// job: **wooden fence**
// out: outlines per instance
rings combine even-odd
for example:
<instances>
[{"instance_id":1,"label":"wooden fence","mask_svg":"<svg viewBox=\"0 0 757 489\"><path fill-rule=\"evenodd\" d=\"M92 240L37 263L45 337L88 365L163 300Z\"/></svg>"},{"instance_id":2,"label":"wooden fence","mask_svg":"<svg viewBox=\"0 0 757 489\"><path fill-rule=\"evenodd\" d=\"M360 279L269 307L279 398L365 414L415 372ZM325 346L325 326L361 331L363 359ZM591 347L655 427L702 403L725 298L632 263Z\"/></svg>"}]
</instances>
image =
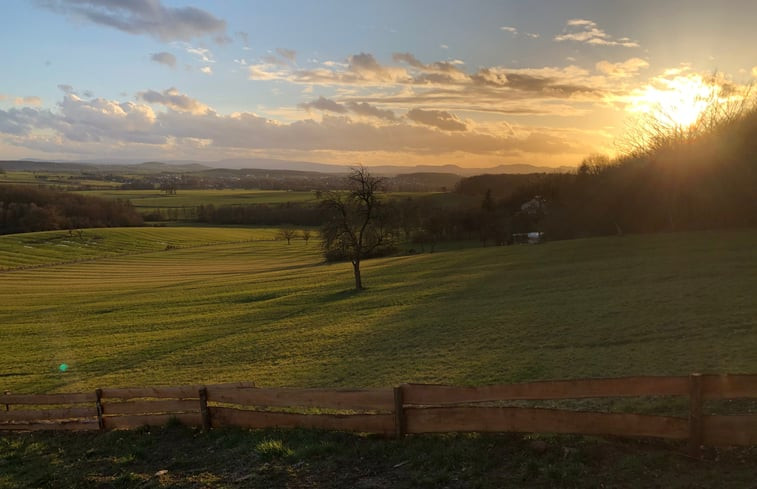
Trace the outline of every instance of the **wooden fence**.
<instances>
[{"instance_id":1,"label":"wooden fence","mask_svg":"<svg viewBox=\"0 0 757 489\"><path fill-rule=\"evenodd\" d=\"M232 426L248 428L299 427L374 433L390 436L445 432L510 432L565 433L638 437L655 437L688 441L691 452L696 455L702 445L757 445L757 414L731 415L704 415L703 404L709 400L757 398L757 375L692 375L688 376L566 380L477 387L459 387L438 385L406 384L391 389L314 389L258 388L249 383L137 388L104 388L88 393L58 394L0 394L0 431L131 429L145 425L160 425L172 420L205 428ZM688 417L680 417L624 413L598 412L497 405L509 402L598 398L665 397L688 397Z\"/></svg>"}]
</instances>

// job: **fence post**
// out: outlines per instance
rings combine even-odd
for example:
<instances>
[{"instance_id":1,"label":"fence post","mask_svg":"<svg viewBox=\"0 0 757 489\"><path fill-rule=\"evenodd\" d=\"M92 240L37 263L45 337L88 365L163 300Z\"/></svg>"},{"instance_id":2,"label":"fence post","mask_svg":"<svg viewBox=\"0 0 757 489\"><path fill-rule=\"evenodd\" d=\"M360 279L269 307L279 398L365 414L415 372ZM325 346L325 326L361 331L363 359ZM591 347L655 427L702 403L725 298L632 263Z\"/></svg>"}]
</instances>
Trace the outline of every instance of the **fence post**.
<instances>
[{"instance_id":1,"label":"fence post","mask_svg":"<svg viewBox=\"0 0 757 489\"><path fill-rule=\"evenodd\" d=\"M102 389L98 388L95 392L96 396L96 405L98 424L99 429L102 431L105 429L105 425L103 415L103 408L101 400L102 398Z\"/></svg>"},{"instance_id":2,"label":"fence post","mask_svg":"<svg viewBox=\"0 0 757 489\"><path fill-rule=\"evenodd\" d=\"M394 388L394 400L395 422L395 434L398 439L402 438L406 432L406 421L404 409L404 403L403 386L401 385Z\"/></svg>"},{"instance_id":3,"label":"fence post","mask_svg":"<svg viewBox=\"0 0 757 489\"><path fill-rule=\"evenodd\" d=\"M11 410L9 408L9 404L7 403L6 402L5 407L6 411L7 411ZM11 392L9 391L4 391L5 396L6 395L10 395Z\"/></svg>"},{"instance_id":4,"label":"fence post","mask_svg":"<svg viewBox=\"0 0 757 489\"><path fill-rule=\"evenodd\" d=\"M689 395L690 399L689 414L689 453L692 457L701 458L702 432L702 409L703 405L702 398L702 375L699 373L692 373L689 377Z\"/></svg>"},{"instance_id":5,"label":"fence post","mask_svg":"<svg viewBox=\"0 0 757 489\"><path fill-rule=\"evenodd\" d=\"M202 422L202 427L204 431L210 430L211 426L211 422L209 409L207 403L207 391L206 387L202 387L199 391L200 411Z\"/></svg>"}]
</instances>

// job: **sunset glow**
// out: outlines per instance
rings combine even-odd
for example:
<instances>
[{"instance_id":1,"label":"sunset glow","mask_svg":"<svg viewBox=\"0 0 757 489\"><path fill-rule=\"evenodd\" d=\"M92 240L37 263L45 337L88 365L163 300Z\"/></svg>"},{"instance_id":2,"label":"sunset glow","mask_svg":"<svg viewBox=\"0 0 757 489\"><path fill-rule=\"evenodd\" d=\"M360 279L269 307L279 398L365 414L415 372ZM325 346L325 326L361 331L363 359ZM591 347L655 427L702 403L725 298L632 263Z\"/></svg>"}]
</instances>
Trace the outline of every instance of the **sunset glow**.
<instances>
[{"instance_id":1,"label":"sunset glow","mask_svg":"<svg viewBox=\"0 0 757 489\"><path fill-rule=\"evenodd\" d=\"M631 118L654 112L665 114L671 125L685 126L695 121L717 89L706 81L713 74L738 93L757 76L753 47L757 40L751 21L757 16L757 3L730 8L728 2L641 1L625 4L588 0L483 1L471 6L463 2L331 2L324 5L294 0L278 3L236 0L222 2L150 0L135 2L104 2L100 0L51 0L43 2L11 2L4 10L5 29L0 33L2 45L19 47L5 54L0 89L0 160L25 158L97 161L212 161L262 158L339 164L452 165L481 168L521 163L545 166L576 166L587 154L611 154ZM31 18L38 34L30 38L26 29Z\"/></svg>"},{"instance_id":2,"label":"sunset glow","mask_svg":"<svg viewBox=\"0 0 757 489\"><path fill-rule=\"evenodd\" d=\"M677 76L671 79L663 79L635 91L629 98L630 102L627 111L632 112L639 112L653 115L661 122L672 127L685 128L691 126L707 108L710 104L717 101L721 88L699 75L692 76Z\"/></svg>"}]
</instances>

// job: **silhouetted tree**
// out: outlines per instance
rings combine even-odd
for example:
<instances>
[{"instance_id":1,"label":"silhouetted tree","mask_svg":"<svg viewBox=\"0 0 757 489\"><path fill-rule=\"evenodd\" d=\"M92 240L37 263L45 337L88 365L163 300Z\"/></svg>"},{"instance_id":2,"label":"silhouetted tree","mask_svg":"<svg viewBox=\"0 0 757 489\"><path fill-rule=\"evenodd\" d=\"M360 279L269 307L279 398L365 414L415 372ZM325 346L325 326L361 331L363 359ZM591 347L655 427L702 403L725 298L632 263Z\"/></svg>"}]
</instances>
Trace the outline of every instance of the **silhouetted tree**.
<instances>
[{"instance_id":1,"label":"silhouetted tree","mask_svg":"<svg viewBox=\"0 0 757 489\"><path fill-rule=\"evenodd\" d=\"M280 239L286 240L288 245L289 244L291 243L291 239L295 238L297 236L297 232L293 229L289 228L283 228L278 231L277 236Z\"/></svg>"},{"instance_id":2,"label":"silhouetted tree","mask_svg":"<svg viewBox=\"0 0 757 489\"><path fill-rule=\"evenodd\" d=\"M349 185L349 192L327 192L321 204L326 216L321 231L324 249L327 259L337 258L348 259L352 263L356 290L362 290L363 286L360 267L362 260L386 245L391 244L391 236L386 227L382 214L381 203L378 195L382 187L383 179L372 175L365 167L354 168L348 177Z\"/></svg>"}]
</instances>

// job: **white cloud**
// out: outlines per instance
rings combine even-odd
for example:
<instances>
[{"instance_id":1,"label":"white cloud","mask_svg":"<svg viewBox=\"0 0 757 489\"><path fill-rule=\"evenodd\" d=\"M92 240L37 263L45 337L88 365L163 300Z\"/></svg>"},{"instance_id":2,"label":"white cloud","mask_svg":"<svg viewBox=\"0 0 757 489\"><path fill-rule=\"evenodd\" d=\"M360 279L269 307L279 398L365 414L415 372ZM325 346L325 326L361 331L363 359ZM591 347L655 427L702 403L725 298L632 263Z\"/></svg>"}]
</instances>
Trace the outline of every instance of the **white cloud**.
<instances>
[{"instance_id":1,"label":"white cloud","mask_svg":"<svg viewBox=\"0 0 757 489\"><path fill-rule=\"evenodd\" d=\"M518 32L517 28L510 26L503 26L499 28L503 31L505 31L510 33L514 36L518 34Z\"/></svg>"},{"instance_id":2,"label":"white cloud","mask_svg":"<svg viewBox=\"0 0 757 489\"><path fill-rule=\"evenodd\" d=\"M196 56L202 61L208 63L214 63L213 53L207 48L195 47L187 45L185 48L187 52Z\"/></svg>"},{"instance_id":3,"label":"white cloud","mask_svg":"<svg viewBox=\"0 0 757 489\"><path fill-rule=\"evenodd\" d=\"M618 78L625 78L635 76L642 69L649 67L649 63L641 58L634 57L623 62L613 63L604 60L596 63L597 70L611 77Z\"/></svg>"},{"instance_id":4,"label":"white cloud","mask_svg":"<svg viewBox=\"0 0 757 489\"><path fill-rule=\"evenodd\" d=\"M157 104L162 105L170 109L181 112L188 112L194 114L204 114L211 109L206 105L186 95L181 93L176 88L172 87L161 92L150 90L138 93L138 98L143 101L152 104Z\"/></svg>"},{"instance_id":5,"label":"white cloud","mask_svg":"<svg viewBox=\"0 0 757 489\"><path fill-rule=\"evenodd\" d=\"M86 100L67 93L55 111L26 107L0 111L0 144L9 144L59 153L81 153L128 151L160 156L169 151L192 151L196 157L214 159L243 151L282 152L303 151L354 152L406 152L417 155L437 155L447 153L462 153L482 155L518 155L528 152L543 154L557 154L575 150L576 142L554 132L519 130L516 135L510 130L479 132L466 129L466 124L448 111L420 110L410 111L408 116L420 126L398 118L391 124L356 121L344 115L334 116L324 115L320 122L308 119L285 123L270 120L251 113L219 114L212 110L198 110L205 105L171 88L162 92L148 90L139 94L141 101L166 107L161 111L155 111L145 103L122 102L98 98ZM342 105L352 113L363 115L373 112L377 121L390 113L369 104L347 102Z\"/></svg>"},{"instance_id":6,"label":"white cloud","mask_svg":"<svg viewBox=\"0 0 757 489\"><path fill-rule=\"evenodd\" d=\"M19 106L23 105L26 106L42 106L42 99L37 96L26 96L24 97L16 97L14 100L14 104Z\"/></svg>"},{"instance_id":7,"label":"white cloud","mask_svg":"<svg viewBox=\"0 0 757 489\"><path fill-rule=\"evenodd\" d=\"M205 66L200 69L201 72L207 75L212 75L213 73L212 68L208 66Z\"/></svg>"},{"instance_id":8,"label":"white cloud","mask_svg":"<svg viewBox=\"0 0 757 489\"><path fill-rule=\"evenodd\" d=\"M566 27L563 34L553 37L556 42L573 41L593 45L630 47L640 47L637 42L625 37L619 39L615 39L603 30L593 21L584 19L571 19L566 23Z\"/></svg>"}]
</instances>

